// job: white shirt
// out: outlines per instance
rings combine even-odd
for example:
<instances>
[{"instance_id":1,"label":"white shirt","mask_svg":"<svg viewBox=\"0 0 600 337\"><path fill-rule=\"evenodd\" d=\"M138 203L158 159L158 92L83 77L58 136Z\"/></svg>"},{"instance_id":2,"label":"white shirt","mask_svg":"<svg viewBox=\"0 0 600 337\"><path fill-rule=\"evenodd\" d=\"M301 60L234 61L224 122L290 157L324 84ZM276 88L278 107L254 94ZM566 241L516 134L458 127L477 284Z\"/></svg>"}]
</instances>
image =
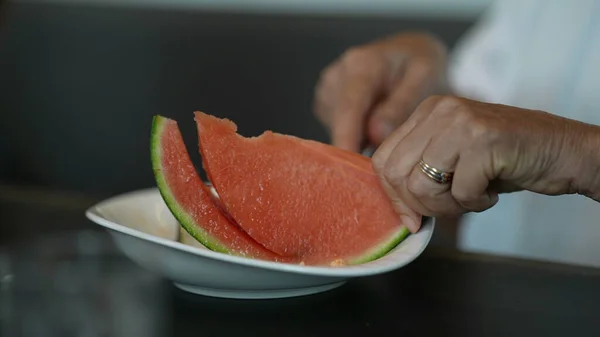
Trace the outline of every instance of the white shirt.
<instances>
[{"instance_id":1,"label":"white shirt","mask_svg":"<svg viewBox=\"0 0 600 337\"><path fill-rule=\"evenodd\" d=\"M450 83L460 95L484 101L542 110L566 117L600 125L600 0L498 0L491 6L482 19L455 49L449 72ZM468 214L459 233L459 248L463 250L587 265L600 267L600 204L585 197L576 195L558 196L545 196L527 192L500 195L500 203L485 212Z\"/></svg>"}]
</instances>

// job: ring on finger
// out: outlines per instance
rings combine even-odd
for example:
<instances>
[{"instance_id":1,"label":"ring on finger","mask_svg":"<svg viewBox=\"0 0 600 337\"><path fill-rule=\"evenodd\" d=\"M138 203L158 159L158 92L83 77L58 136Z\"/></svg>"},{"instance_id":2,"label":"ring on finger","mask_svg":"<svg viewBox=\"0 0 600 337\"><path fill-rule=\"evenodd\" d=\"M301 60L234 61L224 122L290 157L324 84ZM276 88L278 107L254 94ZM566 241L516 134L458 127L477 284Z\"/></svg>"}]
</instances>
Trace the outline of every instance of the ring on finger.
<instances>
[{"instance_id":1,"label":"ring on finger","mask_svg":"<svg viewBox=\"0 0 600 337\"><path fill-rule=\"evenodd\" d=\"M432 180L439 184L446 184L451 182L454 174L453 172L446 172L435 168L429 165L422 160L420 160L419 163L420 170Z\"/></svg>"}]
</instances>

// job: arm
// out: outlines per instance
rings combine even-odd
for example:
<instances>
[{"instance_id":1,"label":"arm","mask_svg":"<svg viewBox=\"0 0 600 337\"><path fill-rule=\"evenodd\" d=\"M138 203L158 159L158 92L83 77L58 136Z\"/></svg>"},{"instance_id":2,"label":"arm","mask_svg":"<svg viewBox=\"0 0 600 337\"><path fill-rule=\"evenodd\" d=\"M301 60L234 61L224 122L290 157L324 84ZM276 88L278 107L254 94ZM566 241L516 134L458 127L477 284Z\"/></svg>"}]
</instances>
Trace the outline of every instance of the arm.
<instances>
[{"instance_id":1,"label":"arm","mask_svg":"<svg viewBox=\"0 0 600 337\"><path fill-rule=\"evenodd\" d=\"M573 173L569 176L572 182L571 190L567 193L577 193L588 197L596 201L600 202L600 126L587 124L575 121L565 124L564 138L559 161L565 166L571 165L576 169L572 170L566 167L562 170ZM563 174L561 169L558 174Z\"/></svg>"}]
</instances>

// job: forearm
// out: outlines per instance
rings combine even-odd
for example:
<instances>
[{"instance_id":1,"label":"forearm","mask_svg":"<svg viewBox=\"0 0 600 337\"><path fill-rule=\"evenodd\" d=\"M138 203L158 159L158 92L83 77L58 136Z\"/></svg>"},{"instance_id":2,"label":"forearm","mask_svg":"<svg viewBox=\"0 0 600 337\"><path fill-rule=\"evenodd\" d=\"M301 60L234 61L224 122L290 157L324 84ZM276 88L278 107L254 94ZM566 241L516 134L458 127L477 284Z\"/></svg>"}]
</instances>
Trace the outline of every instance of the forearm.
<instances>
[{"instance_id":1,"label":"forearm","mask_svg":"<svg viewBox=\"0 0 600 337\"><path fill-rule=\"evenodd\" d=\"M573 126L571 131L575 136L579 134L578 141L574 144L578 147L571 151L579 158L573 158L574 162L578 163L577 168L576 175L573 179L576 193L583 195L600 202L600 126L580 123Z\"/></svg>"}]
</instances>

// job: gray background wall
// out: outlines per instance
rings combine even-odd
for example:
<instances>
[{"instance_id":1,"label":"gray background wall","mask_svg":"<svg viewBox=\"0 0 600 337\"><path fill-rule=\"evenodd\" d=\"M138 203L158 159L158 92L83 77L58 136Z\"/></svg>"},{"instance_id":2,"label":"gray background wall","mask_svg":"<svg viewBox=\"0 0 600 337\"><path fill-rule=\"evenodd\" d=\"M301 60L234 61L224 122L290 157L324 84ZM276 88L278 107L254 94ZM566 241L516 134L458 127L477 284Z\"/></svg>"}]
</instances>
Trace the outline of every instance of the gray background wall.
<instances>
[{"instance_id":1,"label":"gray background wall","mask_svg":"<svg viewBox=\"0 0 600 337\"><path fill-rule=\"evenodd\" d=\"M0 182L33 184L55 189L70 190L100 197L154 185L149 159L148 139L151 116L159 113L179 120L191 154L198 163L195 127L191 112L199 110L234 119L244 135L256 135L266 129L324 141L328 138L311 113L313 87L320 70L348 47L388 34L407 29L424 29L438 34L451 46L472 23L472 19L440 16L430 17L350 15L280 14L240 13L184 8L147 8L139 7L17 2L8 7L0 33Z\"/></svg>"}]
</instances>

